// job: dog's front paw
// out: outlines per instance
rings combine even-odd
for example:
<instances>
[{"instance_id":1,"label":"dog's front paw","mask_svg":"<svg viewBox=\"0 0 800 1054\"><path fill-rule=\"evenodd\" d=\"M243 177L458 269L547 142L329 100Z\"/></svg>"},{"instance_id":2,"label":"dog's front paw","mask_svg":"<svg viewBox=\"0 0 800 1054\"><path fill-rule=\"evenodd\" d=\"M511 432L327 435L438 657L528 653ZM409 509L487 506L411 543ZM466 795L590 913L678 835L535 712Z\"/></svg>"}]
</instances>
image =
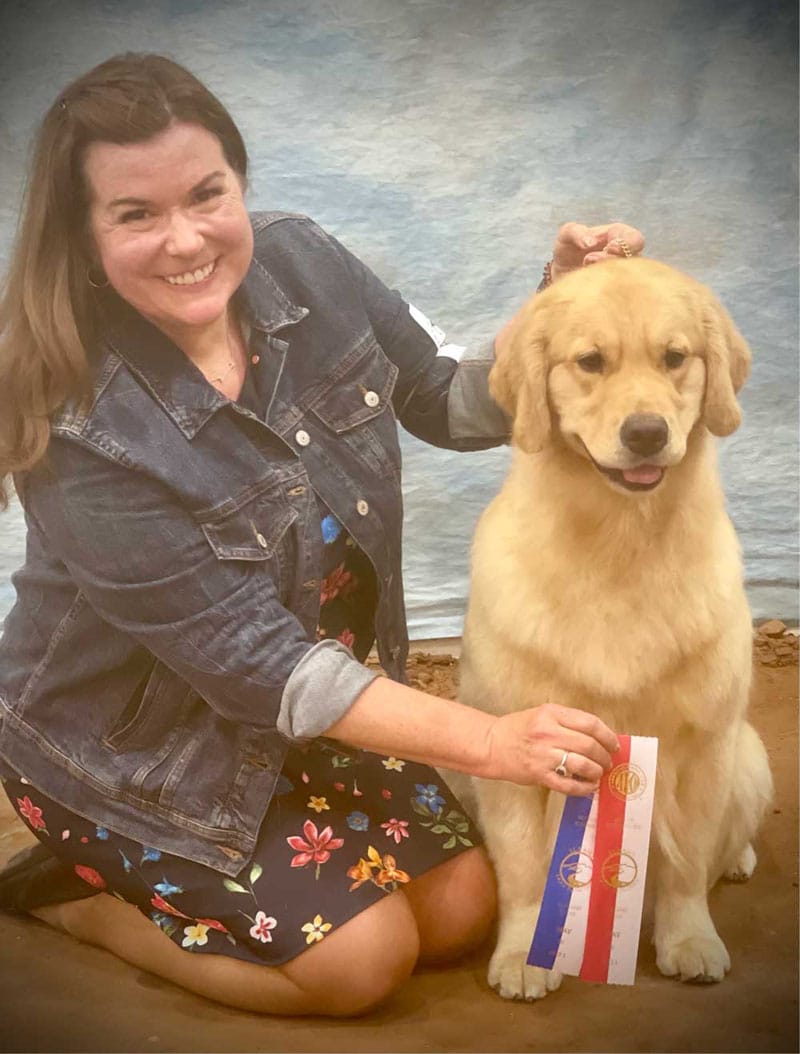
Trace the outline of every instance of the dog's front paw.
<instances>
[{"instance_id":1,"label":"dog's front paw","mask_svg":"<svg viewBox=\"0 0 800 1054\"><path fill-rule=\"evenodd\" d=\"M724 944L718 936L712 935L689 937L673 944L665 942L657 948L657 966L662 973L668 976L678 976L681 981L699 983L715 983L722 980L730 967L730 957Z\"/></svg>"},{"instance_id":2,"label":"dog's front paw","mask_svg":"<svg viewBox=\"0 0 800 1054\"><path fill-rule=\"evenodd\" d=\"M531 1001L543 998L548 992L556 990L561 985L562 975L556 971L527 965L526 960L527 952L508 952L498 948L493 955L489 964L488 983L504 998Z\"/></svg>"},{"instance_id":3,"label":"dog's front paw","mask_svg":"<svg viewBox=\"0 0 800 1054\"><path fill-rule=\"evenodd\" d=\"M730 866L724 871L724 876L728 881L742 882L746 881L753 875L757 861L756 854L751 844L748 843L745 847L738 855Z\"/></svg>"}]
</instances>

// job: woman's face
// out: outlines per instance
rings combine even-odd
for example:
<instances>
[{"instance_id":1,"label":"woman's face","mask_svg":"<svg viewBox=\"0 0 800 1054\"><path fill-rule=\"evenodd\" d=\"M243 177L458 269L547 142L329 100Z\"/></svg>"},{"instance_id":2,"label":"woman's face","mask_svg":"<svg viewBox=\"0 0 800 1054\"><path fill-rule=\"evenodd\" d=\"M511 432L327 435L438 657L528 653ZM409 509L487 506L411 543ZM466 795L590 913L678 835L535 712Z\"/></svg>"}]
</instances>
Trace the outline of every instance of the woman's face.
<instances>
[{"instance_id":1,"label":"woman's face","mask_svg":"<svg viewBox=\"0 0 800 1054\"><path fill-rule=\"evenodd\" d=\"M111 284L120 296L182 347L218 325L250 264L253 250L252 230L245 207L240 179L225 159L220 142L213 133L199 125L177 122L145 142L121 145L97 141L88 147L83 165L91 195L90 227L99 260Z\"/></svg>"}]
</instances>

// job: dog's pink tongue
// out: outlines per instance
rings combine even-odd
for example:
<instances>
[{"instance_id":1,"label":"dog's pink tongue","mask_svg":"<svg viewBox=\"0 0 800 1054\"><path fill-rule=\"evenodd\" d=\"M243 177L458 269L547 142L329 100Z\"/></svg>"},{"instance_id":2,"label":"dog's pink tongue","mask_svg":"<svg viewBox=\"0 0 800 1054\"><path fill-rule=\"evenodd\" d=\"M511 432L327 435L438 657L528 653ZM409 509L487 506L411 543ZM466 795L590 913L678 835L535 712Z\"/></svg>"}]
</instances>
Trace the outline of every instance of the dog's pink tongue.
<instances>
[{"instance_id":1,"label":"dog's pink tongue","mask_svg":"<svg viewBox=\"0 0 800 1054\"><path fill-rule=\"evenodd\" d=\"M623 470L623 477L627 482L641 484L650 484L658 481L663 474L663 469L659 466L644 464L634 468Z\"/></svg>"}]
</instances>

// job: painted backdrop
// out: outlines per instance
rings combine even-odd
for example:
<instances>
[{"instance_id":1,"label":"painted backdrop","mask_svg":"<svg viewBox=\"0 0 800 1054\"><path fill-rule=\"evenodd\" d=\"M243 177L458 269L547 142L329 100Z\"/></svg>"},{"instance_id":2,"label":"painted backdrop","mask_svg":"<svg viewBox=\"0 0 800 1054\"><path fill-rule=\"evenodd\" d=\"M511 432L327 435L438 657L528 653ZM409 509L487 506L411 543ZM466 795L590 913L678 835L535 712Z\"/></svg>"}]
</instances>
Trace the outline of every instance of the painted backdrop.
<instances>
[{"instance_id":1,"label":"painted backdrop","mask_svg":"<svg viewBox=\"0 0 800 1054\"><path fill-rule=\"evenodd\" d=\"M224 99L245 132L252 158L251 206L308 212L439 324L455 344L486 340L535 287L557 226L568 218L593 223L622 218L647 232L649 252L712 285L753 347L755 372L743 396L745 425L719 447L729 506L744 548L749 594L755 615L796 618L797 536L797 5L779 0L229 0L141 0L134 4L89 0L6 0L0 7L0 256L6 260L13 237L28 145L37 121L62 84L111 54L125 50L162 50L190 67ZM435 450L405 437L407 597L412 638L459 635L466 598L469 543L476 519L498 487L510 455L507 449L463 456ZM23 530L18 508L0 518L0 617L14 600L10 574L23 558Z\"/></svg>"}]
</instances>

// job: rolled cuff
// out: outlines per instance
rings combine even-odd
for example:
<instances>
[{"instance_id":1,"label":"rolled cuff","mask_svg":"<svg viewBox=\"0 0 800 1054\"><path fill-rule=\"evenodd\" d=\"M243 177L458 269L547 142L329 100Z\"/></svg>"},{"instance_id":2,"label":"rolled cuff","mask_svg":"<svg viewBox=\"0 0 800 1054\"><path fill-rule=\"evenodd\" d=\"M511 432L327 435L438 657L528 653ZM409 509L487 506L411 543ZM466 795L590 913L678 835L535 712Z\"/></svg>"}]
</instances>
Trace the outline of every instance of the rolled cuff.
<instances>
[{"instance_id":1,"label":"rolled cuff","mask_svg":"<svg viewBox=\"0 0 800 1054\"><path fill-rule=\"evenodd\" d=\"M357 661L350 650L336 640L322 640L311 648L295 666L283 690L277 724L279 732L293 742L305 742L322 734L342 717L363 691L380 674L375 670L370 670Z\"/></svg>"},{"instance_id":2,"label":"rolled cuff","mask_svg":"<svg viewBox=\"0 0 800 1054\"><path fill-rule=\"evenodd\" d=\"M493 342L474 350L468 350L461 359L451 382L448 394L448 426L451 437L455 439L495 439L501 442L510 440L511 422L508 416L491 397L488 386L488 374L494 362L494 346Z\"/></svg>"}]
</instances>

